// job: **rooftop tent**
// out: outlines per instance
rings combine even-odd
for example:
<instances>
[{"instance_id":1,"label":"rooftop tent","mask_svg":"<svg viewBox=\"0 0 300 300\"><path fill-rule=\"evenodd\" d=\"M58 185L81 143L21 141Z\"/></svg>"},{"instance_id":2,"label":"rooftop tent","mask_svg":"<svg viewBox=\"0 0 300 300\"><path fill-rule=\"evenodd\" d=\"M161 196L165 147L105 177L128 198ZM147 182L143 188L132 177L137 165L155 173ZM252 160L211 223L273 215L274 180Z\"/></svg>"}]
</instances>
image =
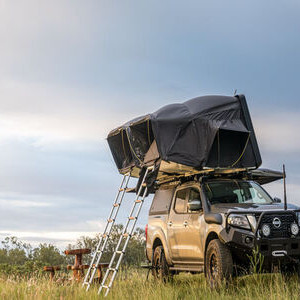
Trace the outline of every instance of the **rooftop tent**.
<instances>
[{"instance_id":1,"label":"rooftop tent","mask_svg":"<svg viewBox=\"0 0 300 300\"><path fill-rule=\"evenodd\" d=\"M261 159L245 97L242 95L232 97L226 96L207 96L195 98L186 102L168 105L153 113L135 119L111 131L108 136L108 142L113 156L120 173L124 173L131 169L134 176L138 177L139 171L145 164L155 162L160 165L160 173L173 173L203 170L207 168L254 168L258 168L261 163Z\"/></svg>"}]
</instances>

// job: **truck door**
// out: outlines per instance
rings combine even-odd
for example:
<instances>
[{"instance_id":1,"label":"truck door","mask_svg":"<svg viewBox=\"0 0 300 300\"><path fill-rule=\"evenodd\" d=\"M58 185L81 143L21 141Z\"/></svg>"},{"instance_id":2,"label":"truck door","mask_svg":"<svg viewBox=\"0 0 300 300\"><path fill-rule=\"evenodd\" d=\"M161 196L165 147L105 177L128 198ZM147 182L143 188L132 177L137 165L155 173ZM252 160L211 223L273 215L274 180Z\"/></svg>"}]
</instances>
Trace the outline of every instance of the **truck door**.
<instances>
[{"instance_id":1,"label":"truck door","mask_svg":"<svg viewBox=\"0 0 300 300\"><path fill-rule=\"evenodd\" d=\"M201 235L200 220L204 218L203 209L197 211L188 211L185 216L184 223L186 227L186 233L184 236L185 240L185 244L188 244L187 251L187 260L195 263L199 263L203 262L204 258L203 247L202 242ZM190 187L188 194L188 199L187 197L188 202L192 201L196 199L201 201L200 192L199 187Z\"/></svg>"},{"instance_id":2,"label":"truck door","mask_svg":"<svg viewBox=\"0 0 300 300\"><path fill-rule=\"evenodd\" d=\"M201 249L199 226L199 216L202 212L188 212L187 207L187 202L197 198L200 199L199 189L195 187L188 187L186 188L178 189L175 194L169 216L168 225L168 232L169 248L171 252L173 262L182 263L199 263L202 261L201 256Z\"/></svg>"}]
</instances>

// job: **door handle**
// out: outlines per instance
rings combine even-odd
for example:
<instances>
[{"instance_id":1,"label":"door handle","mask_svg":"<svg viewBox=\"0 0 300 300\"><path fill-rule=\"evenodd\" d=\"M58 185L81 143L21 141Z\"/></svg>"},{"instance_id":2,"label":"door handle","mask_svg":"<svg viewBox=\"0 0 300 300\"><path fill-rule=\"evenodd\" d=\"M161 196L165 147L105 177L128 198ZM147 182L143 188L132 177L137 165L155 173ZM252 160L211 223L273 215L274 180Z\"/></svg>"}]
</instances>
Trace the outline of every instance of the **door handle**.
<instances>
[{"instance_id":1,"label":"door handle","mask_svg":"<svg viewBox=\"0 0 300 300\"><path fill-rule=\"evenodd\" d=\"M187 225L188 227L188 221L184 221L183 225L186 227Z\"/></svg>"},{"instance_id":2,"label":"door handle","mask_svg":"<svg viewBox=\"0 0 300 300\"><path fill-rule=\"evenodd\" d=\"M171 222L170 220L167 224L168 226L172 226L173 224L172 220Z\"/></svg>"}]
</instances>

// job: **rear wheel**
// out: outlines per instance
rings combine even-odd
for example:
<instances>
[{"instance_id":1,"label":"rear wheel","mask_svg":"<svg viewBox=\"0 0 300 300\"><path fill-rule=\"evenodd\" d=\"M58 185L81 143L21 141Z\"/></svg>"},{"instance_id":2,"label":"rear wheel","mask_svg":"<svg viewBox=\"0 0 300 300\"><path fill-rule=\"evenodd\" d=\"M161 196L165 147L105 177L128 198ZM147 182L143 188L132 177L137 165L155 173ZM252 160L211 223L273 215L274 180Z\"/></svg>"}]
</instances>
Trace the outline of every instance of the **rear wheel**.
<instances>
[{"instance_id":1,"label":"rear wheel","mask_svg":"<svg viewBox=\"0 0 300 300\"><path fill-rule=\"evenodd\" d=\"M157 246L154 251L153 258L152 267L152 273L155 279L166 282L168 279L170 275L169 268L166 260L164 251L163 246Z\"/></svg>"},{"instance_id":2,"label":"rear wheel","mask_svg":"<svg viewBox=\"0 0 300 300\"><path fill-rule=\"evenodd\" d=\"M215 239L210 242L208 246L206 251L205 262L205 273L208 284L212 287L218 287L221 282L225 280L229 280L232 276L233 272L233 265L232 256L231 252L228 247L220 242L219 240Z\"/></svg>"}]
</instances>

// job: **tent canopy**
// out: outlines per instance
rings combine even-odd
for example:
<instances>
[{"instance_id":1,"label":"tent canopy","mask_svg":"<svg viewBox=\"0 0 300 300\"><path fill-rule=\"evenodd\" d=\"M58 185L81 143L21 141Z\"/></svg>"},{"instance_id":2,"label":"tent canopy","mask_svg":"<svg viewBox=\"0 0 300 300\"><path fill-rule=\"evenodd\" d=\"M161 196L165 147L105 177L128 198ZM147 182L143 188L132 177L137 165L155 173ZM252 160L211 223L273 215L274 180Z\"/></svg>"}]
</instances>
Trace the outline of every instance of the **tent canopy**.
<instances>
[{"instance_id":1,"label":"tent canopy","mask_svg":"<svg viewBox=\"0 0 300 300\"><path fill-rule=\"evenodd\" d=\"M228 169L237 168L257 169L261 164L261 159L255 135L245 97L241 95L232 97L228 96L210 96L198 97L183 103L178 103L165 106L153 113L139 117L111 131L108 136L108 143L117 167L122 174L130 170L138 177L139 171L143 166L156 163L160 165L160 173L174 173L190 171L198 171L207 169Z\"/></svg>"}]
</instances>

